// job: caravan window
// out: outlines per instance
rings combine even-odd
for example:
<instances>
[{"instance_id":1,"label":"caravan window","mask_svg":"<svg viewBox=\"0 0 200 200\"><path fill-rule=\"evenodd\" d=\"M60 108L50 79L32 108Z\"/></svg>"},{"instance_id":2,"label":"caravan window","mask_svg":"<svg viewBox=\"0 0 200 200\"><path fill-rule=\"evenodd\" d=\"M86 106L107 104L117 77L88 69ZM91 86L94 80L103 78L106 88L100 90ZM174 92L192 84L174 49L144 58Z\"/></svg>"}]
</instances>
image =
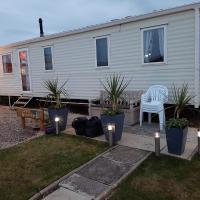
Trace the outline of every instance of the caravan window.
<instances>
[{"instance_id":1,"label":"caravan window","mask_svg":"<svg viewBox=\"0 0 200 200\"><path fill-rule=\"evenodd\" d=\"M2 55L3 70L4 73L12 73L12 59L11 54L5 54L7 55Z\"/></svg>"},{"instance_id":2,"label":"caravan window","mask_svg":"<svg viewBox=\"0 0 200 200\"><path fill-rule=\"evenodd\" d=\"M108 66L109 63L108 62L109 56L108 47L109 49L108 44L108 37L102 37L100 38L96 38L96 66L99 67L103 67Z\"/></svg>"},{"instance_id":3,"label":"caravan window","mask_svg":"<svg viewBox=\"0 0 200 200\"><path fill-rule=\"evenodd\" d=\"M53 70L53 66L52 51L52 47L44 47L44 56L45 66L45 70Z\"/></svg>"},{"instance_id":4,"label":"caravan window","mask_svg":"<svg viewBox=\"0 0 200 200\"><path fill-rule=\"evenodd\" d=\"M159 26L151 28L143 29L142 30L142 39L143 53L142 51L143 57L143 63L165 63L166 61L166 26Z\"/></svg>"}]
</instances>

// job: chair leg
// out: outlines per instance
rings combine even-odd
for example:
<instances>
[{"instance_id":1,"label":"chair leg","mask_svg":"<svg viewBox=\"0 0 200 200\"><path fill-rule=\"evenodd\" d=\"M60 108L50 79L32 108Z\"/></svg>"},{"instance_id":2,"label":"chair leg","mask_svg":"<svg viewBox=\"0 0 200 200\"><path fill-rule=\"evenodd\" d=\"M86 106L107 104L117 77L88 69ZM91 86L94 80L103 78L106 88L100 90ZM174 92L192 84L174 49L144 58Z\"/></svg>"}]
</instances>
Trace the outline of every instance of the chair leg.
<instances>
[{"instance_id":1,"label":"chair leg","mask_svg":"<svg viewBox=\"0 0 200 200\"><path fill-rule=\"evenodd\" d=\"M151 113L148 113L148 123L151 124Z\"/></svg>"},{"instance_id":2,"label":"chair leg","mask_svg":"<svg viewBox=\"0 0 200 200\"><path fill-rule=\"evenodd\" d=\"M164 117L163 111L161 112L159 112L159 117L160 131L164 130L163 129L163 125Z\"/></svg>"},{"instance_id":3,"label":"chair leg","mask_svg":"<svg viewBox=\"0 0 200 200\"><path fill-rule=\"evenodd\" d=\"M140 110L140 128L142 125L143 117L143 113L141 108Z\"/></svg>"}]
</instances>

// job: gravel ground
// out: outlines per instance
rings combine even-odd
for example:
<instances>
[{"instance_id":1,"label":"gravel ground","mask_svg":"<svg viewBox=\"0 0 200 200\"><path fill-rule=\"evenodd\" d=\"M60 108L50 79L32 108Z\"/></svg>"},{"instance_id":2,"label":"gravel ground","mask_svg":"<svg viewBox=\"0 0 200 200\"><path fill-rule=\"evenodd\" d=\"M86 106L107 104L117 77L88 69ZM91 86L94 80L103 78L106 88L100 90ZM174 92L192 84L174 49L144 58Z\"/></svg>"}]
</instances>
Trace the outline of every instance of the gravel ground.
<instances>
[{"instance_id":1,"label":"gravel ground","mask_svg":"<svg viewBox=\"0 0 200 200\"><path fill-rule=\"evenodd\" d=\"M4 106L0 106L0 149L6 148L14 145L20 143L29 139L37 136L37 132L30 127L25 129L22 129L21 126L21 119L18 117L17 116L15 111L14 110L10 110L9 107ZM30 122L29 120L27 124L31 125L30 124L31 120Z\"/></svg>"},{"instance_id":2,"label":"gravel ground","mask_svg":"<svg viewBox=\"0 0 200 200\"><path fill-rule=\"evenodd\" d=\"M28 128L22 129L21 125L21 121L20 117L17 117L16 112L17 111L12 110L11 111L9 107L4 106L0 106L0 149L2 149L10 147L19 143L27 141L38 136L39 136L44 134L35 130L30 126L33 126L33 121L32 123L31 119L26 119L26 123L27 127ZM69 113L68 117L67 128L67 129L72 130L71 128L71 124L74 118L79 117L84 115Z\"/></svg>"}]
</instances>

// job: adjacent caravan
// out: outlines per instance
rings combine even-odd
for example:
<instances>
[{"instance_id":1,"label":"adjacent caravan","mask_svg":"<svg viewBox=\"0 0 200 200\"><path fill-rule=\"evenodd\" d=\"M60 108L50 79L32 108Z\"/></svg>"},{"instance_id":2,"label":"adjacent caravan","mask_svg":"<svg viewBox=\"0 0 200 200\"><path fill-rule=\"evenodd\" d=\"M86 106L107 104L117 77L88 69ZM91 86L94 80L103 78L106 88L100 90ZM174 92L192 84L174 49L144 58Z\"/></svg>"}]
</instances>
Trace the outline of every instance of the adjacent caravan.
<instances>
[{"instance_id":1,"label":"adjacent caravan","mask_svg":"<svg viewBox=\"0 0 200 200\"><path fill-rule=\"evenodd\" d=\"M70 98L75 99L91 99L98 98L102 87L99 81L109 74L115 72L123 74L128 79L132 78L132 83L128 86L128 90L145 90L154 84L165 85L170 90L173 83L180 85L185 82L189 84L190 93L195 96L193 103L195 107L199 107L200 101L200 74L199 70L200 60L200 3L197 3L159 11L134 17L127 17L117 20L113 20L107 23L87 27L79 29L51 35L46 35L36 38L0 47L0 96L18 96L23 93L31 94L35 97L43 97L46 92L42 84L44 80L57 78L61 81L68 79L68 83Z\"/></svg>"}]
</instances>

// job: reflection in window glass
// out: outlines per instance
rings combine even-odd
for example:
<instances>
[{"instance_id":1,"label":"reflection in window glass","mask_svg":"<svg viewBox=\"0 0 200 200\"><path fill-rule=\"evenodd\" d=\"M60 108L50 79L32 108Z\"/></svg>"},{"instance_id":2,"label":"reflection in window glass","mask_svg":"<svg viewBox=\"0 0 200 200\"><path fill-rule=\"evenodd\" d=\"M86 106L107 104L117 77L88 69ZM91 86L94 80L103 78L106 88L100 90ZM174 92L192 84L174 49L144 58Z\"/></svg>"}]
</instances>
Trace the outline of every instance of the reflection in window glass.
<instances>
[{"instance_id":1,"label":"reflection in window glass","mask_svg":"<svg viewBox=\"0 0 200 200\"><path fill-rule=\"evenodd\" d=\"M108 43L107 38L99 38L101 39L96 39L96 53L97 67L106 66L108 66Z\"/></svg>"},{"instance_id":2,"label":"reflection in window glass","mask_svg":"<svg viewBox=\"0 0 200 200\"><path fill-rule=\"evenodd\" d=\"M2 56L3 68L3 72L6 73L12 73L12 63L11 54L6 54L8 55L4 55Z\"/></svg>"},{"instance_id":3,"label":"reflection in window glass","mask_svg":"<svg viewBox=\"0 0 200 200\"><path fill-rule=\"evenodd\" d=\"M52 48L51 47L47 47L45 48L44 49L44 54L45 66L45 70L53 70L52 54Z\"/></svg>"}]
</instances>

